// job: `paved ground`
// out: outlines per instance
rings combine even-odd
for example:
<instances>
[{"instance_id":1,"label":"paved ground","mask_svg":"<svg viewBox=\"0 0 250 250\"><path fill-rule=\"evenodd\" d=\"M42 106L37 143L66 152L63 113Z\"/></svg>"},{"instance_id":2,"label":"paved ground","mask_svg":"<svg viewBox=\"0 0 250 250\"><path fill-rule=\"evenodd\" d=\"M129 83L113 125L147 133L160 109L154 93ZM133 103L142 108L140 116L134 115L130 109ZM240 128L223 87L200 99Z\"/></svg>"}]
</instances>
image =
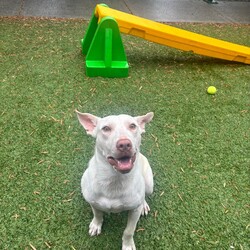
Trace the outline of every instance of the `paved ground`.
<instances>
[{"instance_id":1,"label":"paved ground","mask_svg":"<svg viewBox=\"0 0 250 250\"><path fill-rule=\"evenodd\" d=\"M143 17L153 20L165 22L199 22L222 23L241 23L250 24L250 0L237 0L233 1L227 0L215 0L218 4L211 4L207 3L202 0L130 0L106 0L102 1L92 0L0 0L0 16L18 16L51 17L74 18L82 18L89 20L96 4L101 2L105 3L111 7L122 11Z\"/></svg>"}]
</instances>

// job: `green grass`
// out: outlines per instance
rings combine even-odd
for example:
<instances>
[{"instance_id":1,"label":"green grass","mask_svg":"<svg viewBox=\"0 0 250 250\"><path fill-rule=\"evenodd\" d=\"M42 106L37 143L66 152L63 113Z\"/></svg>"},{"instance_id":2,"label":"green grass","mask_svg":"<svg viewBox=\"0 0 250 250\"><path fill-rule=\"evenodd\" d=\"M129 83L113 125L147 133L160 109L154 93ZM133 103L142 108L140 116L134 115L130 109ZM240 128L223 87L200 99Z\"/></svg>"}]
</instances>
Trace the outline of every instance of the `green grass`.
<instances>
[{"instance_id":1,"label":"green grass","mask_svg":"<svg viewBox=\"0 0 250 250\"><path fill-rule=\"evenodd\" d=\"M227 62L195 55L165 47L132 37L122 36L130 67L129 78L119 79L89 78L85 75L84 57L81 53L80 42L88 24L81 20L62 20L16 19L1 18L1 52L2 56L0 94L0 135L1 139L0 162L0 249L102 249L114 250L121 248L121 236L126 223L126 213L106 215L102 235L92 238L88 236L88 225L92 216L90 206L81 198L80 187L80 178L93 152L94 139L86 136L78 122L74 112L76 108L83 112L89 112L101 116L110 114L127 113L134 115L140 115L150 111L155 111L154 120L147 127L147 133L143 136L142 151L148 158L152 166L155 177L155 190L149 201L151 212L149 216L140 220L135 238L137 249L149 250L156 249L240 249L249 250L249 232L250 228L249 211L249 168L250 164L249 151L249 110L250 70L248 65ZM182 28L229 41L250 46L250 30L248 25L172 24ZM209 85L215 85L219 91L213 96L207 94L206 90Z\"/></svg>"}]
</instances>

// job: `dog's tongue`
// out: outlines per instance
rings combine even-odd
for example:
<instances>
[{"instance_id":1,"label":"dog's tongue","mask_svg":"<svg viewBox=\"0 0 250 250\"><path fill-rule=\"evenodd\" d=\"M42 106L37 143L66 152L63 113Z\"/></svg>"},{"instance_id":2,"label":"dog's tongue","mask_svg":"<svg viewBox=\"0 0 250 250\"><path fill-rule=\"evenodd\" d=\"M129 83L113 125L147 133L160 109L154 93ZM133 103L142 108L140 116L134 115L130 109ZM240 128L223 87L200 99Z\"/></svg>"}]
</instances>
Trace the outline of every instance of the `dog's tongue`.
<instances>
[{"instance_id":1,"label":"dog's tongue","mask_svg":"<svg viewBox=\"0 0 250 250\"><path fill-rule=\"evenodd\" d=\"M117 170L123 171L127 171L131 170L133 166L132 160L130 157L129 159L123 160L122 161L118 160L117 163L118 163L117 166Z\"/></svg>"},{"instance_id":2,"label":"dog's tongue","mask_svg":"<svg viewBox=\"0 0 250 250\"><path fill-rule=\"evenodd\" d=\"M133 167L133 162L134 162L133 158L129 158L117 159L112 158L114 157L110 157L109 156L108 161L116 170L121 172L122 173L128 173Z\"/></svg>"}]
</instances>

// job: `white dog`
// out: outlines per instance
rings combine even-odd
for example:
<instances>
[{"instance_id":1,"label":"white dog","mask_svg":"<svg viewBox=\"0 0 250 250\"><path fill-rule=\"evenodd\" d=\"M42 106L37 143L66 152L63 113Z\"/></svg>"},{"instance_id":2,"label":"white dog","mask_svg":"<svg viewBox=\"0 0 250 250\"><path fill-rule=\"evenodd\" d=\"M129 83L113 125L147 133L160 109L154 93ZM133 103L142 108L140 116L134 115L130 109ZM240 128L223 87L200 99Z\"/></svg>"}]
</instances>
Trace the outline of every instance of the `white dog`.
<instances>
[{"instance_id":1,"label":"white dog","mask_svg":"<svg viewBox=\"0 0 250 250\"><path fill-rule=\"evenodd\" d=\"M148 113L144 116L132 117L128 115L109 116L102 118L86 113L81 113L76 110L79 121L88 134L96 138L95 153L81 179L81 185L82 193L86 201L91 205L94 216L92 221L89 226L89 234L92 236L100 234L103 221L103 212L114 212L129 211L127 225L122 238L122 250L136 250L133 238L135 228L141 214L146 216L150 210L145 198L145 194L148 195L153 192L153 177L151 168L146 157L140 153L141 133L145 132L145 124L151 121L153 117L153 113Z\"/></svg>"}]
</instances>

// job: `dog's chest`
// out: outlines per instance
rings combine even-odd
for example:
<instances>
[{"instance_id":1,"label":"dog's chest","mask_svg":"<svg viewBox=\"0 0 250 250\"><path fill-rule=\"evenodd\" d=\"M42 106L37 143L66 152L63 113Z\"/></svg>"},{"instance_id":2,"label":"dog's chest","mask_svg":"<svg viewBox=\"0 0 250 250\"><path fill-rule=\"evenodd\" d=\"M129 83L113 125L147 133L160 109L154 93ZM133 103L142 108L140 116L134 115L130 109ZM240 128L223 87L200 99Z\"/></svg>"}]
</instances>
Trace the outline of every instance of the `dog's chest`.
<instances>
[{"instance_id":1,"label":"dog's chest","mask_svg":"<svg viewBox=\"0 0 250 250\"><path fill-rule=\"evenodd\" d=\"M128 197L124 199L110 199L103 196L104 197L99 197L99 199L93 200L90 204L96 208L106 212L117 213L123 211L132 210L136 208L142 204L143 200L143 198L138 196L135 200L135 195L133 199L132 199Z\"/></svg>"},{"instance_id":2,"label":"dog's chest","mask_svg":"<svg viewBox=\"0 0 250 250\"><path fill-rule=\"evenodd\" d=\"M145 186L142 178L138 178L130 182L119 182L119 180L115 181L102 182L98 181L92 181L92 183L86 183L83 179L82 186L82 191L83 195L87 202L96 208L106 212L112 212L114 213L134 209L142 204L145 197Z\"/></svg>"}]
</instances>

